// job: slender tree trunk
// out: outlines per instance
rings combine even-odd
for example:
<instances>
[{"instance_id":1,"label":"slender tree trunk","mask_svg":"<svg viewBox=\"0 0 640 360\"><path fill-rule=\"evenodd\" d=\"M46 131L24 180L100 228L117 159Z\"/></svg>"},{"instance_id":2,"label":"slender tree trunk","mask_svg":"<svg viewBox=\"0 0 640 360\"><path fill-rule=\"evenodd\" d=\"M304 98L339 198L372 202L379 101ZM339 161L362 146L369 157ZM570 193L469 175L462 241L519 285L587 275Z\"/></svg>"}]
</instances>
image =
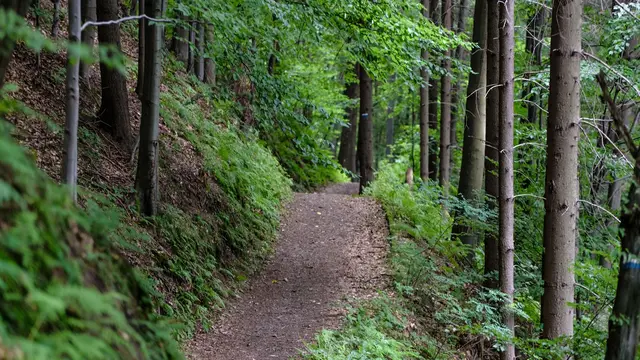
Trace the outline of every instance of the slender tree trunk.
<instances>
[{"instance_id":1,"label":"slender tree trunk","mask_svg":"<svg viewBox=\"0 0 640 360\"><path fill-rule=\"evenodd\" d=\"M73 52L68 52L66 83L66 112L63 155L62 176L62 180L68 187L73 201L77 203L77 175L78 161L77 138L79 115L79 58L76 56L72 56ZM69 26L69 43L76 43L80 42L81 32L80 33L81 21L81 7L80 0L69 0L68 4Z\"/></svg>"},{"instance_id":2,"label":"slender tree trunk","mask_svg":"<svg viewBox=\"0 0 640 360\"><path fill-rule=\"evenodd\" d=\"M458 118L460 115L458 110L459 104L459 94L461 91L461 86L460 77L453 85L451 92L451 110L450 147L451 151L450 160L450 171L455 170L455 158L453 154L459 149L457 134ZM469 3L469 0L460 0L458 4L458 11L456 20L455 33L464 33L466 30L466 26ZM459 61L464 61L467 55L465 49L458 45L455 52L455 58Z\"/></svg>"},{"instance_id":3,"label":"slender tree trunk","mask_svg":"<svg viewBox=\"0 0 640 360\"><path fill-rule=\"evenodd\" d=\"M388 106L387 110L386 129L386 137L385 155L390 156L392 152L392 147L394 143L394 117L393 119L394 104L392 100Z\"/></svg>"},{"instance_id":4,"label":"slender tree trunk","mask_svg":"<svg viewBox=\"0 0 640 360\"><path fill-rule=\"evenodd\" d=\"M373 122L372 118L373 102L373 97L372 80L364 67L360 65L360 117L358 143L358 148L360 159L360 193L362 194L364 190L374 179L374 157L373 134Z\"/></svg>"},{"instance_id":5,"label":"slender tree trunk","mask_svg":"<svg viewBox=\"0 0 640 360\"><path fill-rule=\"evenodd\" d=\"M488 21L487 30L487 88L486 109L485 182L485 191L489 198L489 208L493 210L497 209L497 202L499 195L498 169L499 157L499 118L500 114L499 93L499 55L500 51L499 34L499 11L498 0L487 0ZM485 234L485 264L484 269L485 275L499 273L499 254L498 239L493 231ZM485 285L491 288L499 288L499 282L492 277L488 277Z\"/></svg>"},{"instance_id":6,"label":"slender tree trunk","mask_svg":"<svg viewBox=\"0 0 640 360\"><path fill-rule=\"evenodd\" d=\"M440 131L440 153L439 162L440 160L439 183L443 190L445 196L449 193L450 176L450 137L451 115L451 79L449 74L451 70L451 63L449 59L443 60L443 67L446 73L441 78L442 87L441 92L441 108ZM452 0L442 0L442 26L447 29L452 29ZM445 57L450 57L451 51L445 51Z\"/></svg>"},{"instance_id":7,"label":"slender tree trunk","mask_svg":"<svg viewBox=\"0 0 640 360\"><path fill-rule=\"evenodd\" d=\"M429 72L425 65L420 69L420 73L422 81L419 94L420 98L419 120L420 136L420 177L424 183L429 179L429 86ZM429 0L421 0L423 8L422 13L425 18L429 18ZM421 49L421 59L426 62L428 59L428 53L425 49ZM438 0L430 0L435 2Z\"/></svg>"},{"instance_id":8,"label":"slender tree trunk","mask_svg":"<svg viewBox=\"0 0 640 360\"><path fill-rule=\"evenodd\" d=\"M196 38L196 34L197 26L195 21L190 21L189 38L189 53L187 63L187 67L186 71L187 73L191 73L191 72L195 73L195 55L194 50L191 44L195 44Z\"/></svg>"},{"instance_id":9,"label":"slender tree trunk","mask_svg":"<svg viewBox=\"0 0 640 360\"><path fill-rule=\"evenodd\" d=\"M206 25L206 46L209 50L206 51L205 64L205 82L210 85L215 86L216 84L216 65L212 49L215 40L214 27L211 25Z\"/></svg>"},{"instance_id":10,"label":"slender tree trunk","mask_svg":"<svg viewBox=\"0 0 640 360\"><path fill-rule=\"evenodd\" d=\"M459 193L463 199L477 204L481 199L480 194L482 187L484 172L486 125L486 57L485 51L487 39L487 7L486 0L476 0L474 13L473 42L478 44L479 49L474 49L471 55L471 70L467 87L466 114L463 142L463 150L459 184ZM456 226L457 230L453 232L463 234L460 238L463 243L472 247L476 246L478 239L478 234L467 226ZM469 251L469 260L473 261L474 251Z\"/></svg>"},{"instance_id":11,"label":"slender tree trunk","mask_svg":"<svg viewBox=\"0 0 640 360\"><path fill-rule=\"evenodd\" d=\"M183 15L179 15L180 23L176 26L173 38L172 39L172 49L178 61L180 61L186 65L189 59L189 43L188 41L190 33L188 28L184 24L188 22L188 18Z\"/></svg>"},{"instance_id":12,"label":"slender tree trunk","mask_svg":"<svg viewBox=\"0 0 640 360\"><path fill-rule=\"evenodd\" d=\"M554 0L552 19L550 85L547 142L547 159L545 189L544 256L544 268L543 273L544 287L542 321L543 325L543 337L549 339L573 335L573 325L574 311L570 304L574 301L574 281L573 266L574 262L578 212L578 143L580 123L580 77L582 0Z\"/></svg>"},{"instance_id":13,"label":"slender tree trunk","mask_svg":"<svg viewBox=\"0 0 640 360\"><path fill-rule=\"evenodd\" d=\"M131 0L131 5L129 11L129 15L132 16L136 15L137 11L138 4L138 0Z\"/></svg>"},{"instance_id":14,"label":"slender tree trunk","mask_svg":"<svg viewBox=\"0 0 640 360\"><path fill-rule=\"evenodd\" d=\"M357 172L356 161L356 145L358 134L358 120L359 108L357 102L359 95L359 82L355 80L346 84L345 94L351 101L350 105L346 108L346 114L349 126L342 128L339 153L338 154L338 161L345 169L354 174ZM359 78L359 65L355 64L355 78Z\"/></svg>"},{"instance_id":15,"label":"slender tree trunk","mask_svg":"<svg viewBox=\"0 0 640 360\"><path fill-rule=\"evenodd\" d=\"M439 82L437 78L432 75L429 80L429 86L428 90L429 102L428 108L429 128L432 134L436 133L438 129L438 113L439 105L438 101L439 91ZM429 171L429 178L434 181L438 181L438 157L439 159L438 146L433 139L429 139L429 163L428 167ZM440 15L438 9L440 2L439 0L431 0L429 3L429 12L431 20L436 24L439 24Z\"/></svg>"},{"instance_id":16,"label":"slender tree trunk","mask_svg":"<svg viewBox=\"0 0 640 360\"><path fill-rule=\"evenodd\" d=\"M85 23L90 21L94 23L97 19L96 4L96 0L82 0L82 22ZM81 36L83 44L91 49L93 49L96 37L96 27L90 26L83 31ZM90 64L86 62L82 62L80 66L80 77L87 85L90 84L86 81L88 77L89 67Z\"/></svg>"},{"instance_id":17,"label":"slender tree trunk","mask_svg":"<svg viewBox=\"0 0 640 360\"><path fill-rule=\"evenodd\" d=\"M136 179L136 187L142 214L149 216L157 215L159 198L158 179L158 165L160 89L162 70L162 37L163 29L160 24L147 23L145 65L148 73L145 78L142 102L142 111L139 152ZM151 17L158 18L163 18L163 0L144 0L146 9Z\"/></svg>"},{"instance_id":18,"label":"slender tree trunk","mask_svg":"<svg viewBox=\"0 0 640 360\"><path fill-rule=\"evenodd\" d=\"M51 35L52 38L57 38L59 30L60 18L60 0L52 0L54 7Z\"/></svg>"},{"instance_id":19,"label":"slender tree trunk","mask_svg":"<svg viewBox=\"0 0 640 360\"><path fill-rule=\"evenodd\" d=\"M196 77L201 81L204 81L205 61L204 53L205 47L205 28L202 22L197 22L197 33L196 46L198 54L197 53L197 58L195 72Z\"/></svg>"},{"instance_id":20,"label":"slender tree trunk","mask_svg":"<svg viewBox=\"0 0 640 360\"><path fill-rule=\"evenodd\" d=\"M10 62L15 45L15 41L10 38L5 36L0 41L0 88L1 90L4 84L4 80L9 63ZM16 12L20 17L24 17L30 5L30 1L18 0L0 0L0 6L2 9Z\"/></svg>"},{"instance_id":21,"label":"slender tree trunk","mask_svg":"<svg viewBox=\"0 0 640 360\"><path fill-rule=\"evenodd\" d=\"M136 89L136 93L139 99L142 99L144 88L145 66L145 52L147 20L142 18L138 21L138 33L139 37L138 42L138 74ZM138 10L140 15L143 15L147 13L145 8L146 4L146 0L139 0Z\"/></svg>"},{"instance_id":22,"label":"slender tree trunk","mask_svg":"<svg viewBox=\"0 0 640 360\"><path fill-rule=\"evenodd\" d=\"M98 116L101 121L109 130L119 143L123 145L126 151L129 151L132 143L128 95L125 76L116 69L101 62L100 67L102 90L102 101ZM121 48L120 37L120 26L116 24L114 25L98 26L98 36L100 44L104 46L109 45L115 47L119 52ZM97 2L97 9L98 21L103 22L110 21L118 19L118 0L101 0Z\"/></svg>"},{"instance_id":23,"label":"slender tree trunk","mask_svg":"<svg viewBox=\"0 0 640 360\"><path fill-rule=\"evenodd\" d=\"M499 274L501 291L506 295L506 299L503 310L503 318L504 326L514 335L514 315L510 308L514 293L514 195L513 150L514 140L514 46L514 0L508 0L499 3L500 22L499 26L500 56L499 60L501 85L499 93L500 114L499 119L499 188L499 240L500 270ZM515 348L511 343L506 345L505 349L500 356L501 360L515 360Z\"/></svg>"},{"instance_id":24,"label":"slender tree trunk","mask_svg":"<svg viewBox=\"0 0 640 360\"><path fill-rule=\"evenodd\" d=\"M526 33L526 50L533 58L533 64L539 67L542 63L542 51L543 33L545 20L546 8L541 5L535 12L527 22ZM536 124L538 117L538 107L539 97L537 93L533 91L535 84L529 83L526 87L526 93L522 96L528 99L527 106L527 122L531 124Z\"/></svg>"}]
</instances>

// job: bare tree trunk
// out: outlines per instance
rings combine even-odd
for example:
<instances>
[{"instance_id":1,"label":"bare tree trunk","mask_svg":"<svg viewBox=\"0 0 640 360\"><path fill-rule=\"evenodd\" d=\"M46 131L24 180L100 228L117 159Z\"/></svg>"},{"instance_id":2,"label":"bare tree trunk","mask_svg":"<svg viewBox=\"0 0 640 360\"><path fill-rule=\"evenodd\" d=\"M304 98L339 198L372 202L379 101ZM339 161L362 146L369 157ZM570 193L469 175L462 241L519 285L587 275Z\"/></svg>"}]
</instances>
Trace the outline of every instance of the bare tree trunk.
<instances>
[{"instance_id":1,"label":"bare tree trunk","mask_svg":"<svg viewBox=\"0 0 640 360\"><path fill-rule=\"evenodd\" d=\"M147 20L143 18L141 18L138 23L138 33L139 37L138 42L138 74L136 89L136 93L139 99L142 99L144 89L145 67L145 51ZM145 8L146 4L146 0L139 0L138 10L140 15L143 15L147 13Z\"/></svg>"},{"instance_id":2,"label":"bare tree trunk","mask_svg":"<svg viewBox=\"0 0 640 360\"><path fill-rule=\"evenodd\" d=\"M213 56L213 52L214 51L210 50L213 46L215 40L214 27L211 25L206 25L206 46L209 50L207 52L205 60L205 82L210 85L215 86L216 84L216 64Z\"/></svg>"},{"instance_id":3,"label":"bare tree trunk","mask_svg":"<svg viewBox=\"0 0 640 360\"><path fill-rule=\"evenodd\" d=\"M429 98L428 113L429 128L432 134L436 133L438 129L438 111L439 107L438 98L439 94L438 79L434 76L430 76L428 94ZM429 171L429 178L434 181L438 181L438 160L439 156L438 151L438 145L430 139L429 142L429 163L428 167ZM429 3L429 12L431 20L435 24L439 24L440 15L438 9L440 2L439 0L431 0Z\"/></svg>"},{"instance_id":4,"label":"bare tree trunk","mask_svg":"<svg viewBox=\"0 0 640 360\"><path fill-rule=\"evenodd\" d=\"M372 118L373 102L373 97L372 80L364 67L360 65L360 117L358 143L360 170L360 193L362 194L364 190L374 179L374 157L373 134L373 122Z\"/></svg>"},{"instance_id":5,"label":"bare tree trunk","mask_svg":"<svg viewBox=\"0 0 640 360\"><path fill-rule=\"evenodd\" d=\"M101 121L109 130L116 140L122 144L128 153L132 144L132 140L129 107L128 94L125 76L116 69L101 62L100 67L102 90L102 101L98 116ZM98 26L98 37L101 45L109 45L115 47L119 52L121 48L120 35L120 27L118 24ZM98 21L103 22L119 19L118 12L118 0L101 0L97 2L97 13Z\"/></svg>"},{"instance_id":6,"label":"bare tree trunk","mask_svg":"<svg viewBox=\"0 0 640 360\"><path fill-rule=\"evenodd\" d=\"M136 185L141 213L147 216L153 216L157 214L159 201L158 174L159 121L160 89L162 70L162 39L163 29L160 24L147 23L145 65L148 73L145 78L142 102L142 111L139 152L136 179ZM147 12L152 18L163 18L163 0L144 0Z\"/></svg>"},{"instance_id":7,"label":"bare tree trunk","mask_svg":"<svg viewBox=\"0 0 640 360\"><path fill-rule=\"evenodd\" d=\"M190 44L195 44L196 38L196 22L194 21L190 21L189 38L189 53L187 62L186 67L187 65L186 71L187 73L194 72L195 74L195 56L193 48Z\"/></svg>"},{"instance_id":8,"label":"bare tree trunk","mask_svg":"<svg viewBox=\"0 0 640 360\"><path fill-rule=\"evenodd\" d=\"M451 153L450 158L450 171L455 170L455 158L453 154L459 149L457 135L458 117L460 116L458 108L459 106L459 94L461 91L461 83L459 78L452 86L451 95L451 107L450 150ZM458 12L455 20L456 24L454 31L457 33L464 33L466 30L466 25L468 13L469 1L467 0L460 0L458 4ZM466 51L461 46L457 46L454 57L460 61L465 61L466 55Z\"/></svg>"},{"instance_id":9,"label":"bare tree trunk","mask_svg":"<svg viewBox=\"0 0 640 360\"><path fill-rule=\"evenodd\" d=\"M72 56L73 52L68 52L66 84L66 112L63 155L62 176L62 180L68 187L73 201L77 203L77 176L78 160L77 137L79 117L79 69L80 65L78 56ZM69 0L68 6L69 24L69 43L76 43L80 42L81 33L80 29L81 25L81 7L80 0Z\"/></svg>"},{"instance_id":10,"label":"bare tree trunk","mask_svg":"<svg viewBox=\"0 0 640 360\"><path fill-rule=\"evenodd\" d=\"M52 38L57 38L59 30L60 16L60 0L52 0L54 7L51 35Z\"/></svg>"},{"instance_id":11,"label":"bare tree trunk","mask_svg":"<svg viewBox=\"0 0 640 360\"><path fill-rule=\"evenodd\" d=\"M356 146L358 131L358 118L359 108L357 102L359 95L359 82L355 80L352 82L347 83L345 95L350 99L351 103L346 110L346 115L349 123L349 127L343 127L342 130L340 142L340 147L338 155L338 161L345 169L354 174L357 172L356 161ZM356 80L359 76L359 65L355 64L355 74Z\"/></svg>"},{"instance_id":12,"label":"bare tree trunk","mask_svg":"<svg viewBox=\"0 0 640 360\"><path fill-rule=\"evenodd\" d=\"M97 19L97 13L96 0L82 0L82 23L91 22L95 22ZM96 27L90 26L85 29L82 33L82 43L86 46L92 49L94 45L96 38ZM80 66L80 77L88 86L87 77L88 79L89 66L90 64L86 62L82 62Z\"/></svg>"},{"instance_id":13,"label":"bare tree trunk","mask_svg":"<svg viewBox=\"0 0 640 360\"><path fill-rule=\"evenodd\" d=\"M189 60L189 40L190 32L188 28L184 25L188 20L187 16L179 15L180 23L175 27L175 31L172 39L172 43L171 47L178 61L180 61L186 65Z\"/></svg>"},{"instance_id":14,"label":"bare tree trunk","mask_svg":"<svg viewBox=\"0 0 640 360\"><path fill-rule=\"evenodd\" d=\"M439 183L443 190L445 197L448 196L450 180L450 144L451 112L451 79L448 73L451 71L451 61L447 58L451 55L451 51L447 50L444 54L446 58L443 62L443 67L447 74L442 75L441 81L442 85L441 94L441 108L440 131L440 157ZM447 29L452 29L452 0L442 0L442 26Z\"/></svg>"},{"instance_id":15,"label":"bare tree trunk","mask_svg":"<svg viewBox=\"0 0 640 360\"><path fill-rule=\"evenodd\" d=\"M419 93L420 99L419 117L420 139L419 145L420 149L420 177L424 183L429 179L429 90L428 86L429 82L429 73L425 65L420 70L422 82ZM422 0L422 4L423 8L422 13L425 18L429 18L429 0ZM421 59L426 62L428 59L428 53L425 49L421 49ZM430 0L434 2L438 0Z\"/></svg>"},{"instance_id":16,"label":"bare tree trunk","mask_svg":"<svg viewBox=\"0 0 640 360\"><path fill-rule=\"evenodd\" d=\"M547 142L547 157L545 189L544 258L544 268L543 273L544 287L542 321L543 325L543 337L547 339L573 335L574 309L568 304L574 302L574 278L573 269L575 254L576 233L578 213L578 143L580 123L580 77L582 0L554 0L552 19L550 85Z\"/></svg>"},{"instance_id":17,"label":"bare tree trunk","mask_svg":"<svg viewBox=\"0 0 640 360\"><path fill-rule=\"evenodd\" d=\"M499 55L500 51L499 34L499 11L498 0L487 0L488 23L487 28L487 88L486 109L485 182L485 191L489 198L489 208L493 210L497 209L497 202L499 195L498 168L499 158L499 118L500 114L499 93ZM485 234L485 262L484 271L485 275L499 273L499 256L498 239L494 232ZM499 288L499 282L490 276L484 284L491 288Z\"/></svg>"},{"instance_id":18,"label":"bare tree trunk","mask_svg":"<svg viewBox=\"0 0 640 360\"><path fill-rule=\"evenodd\" d=\"M499 95L500 112L499 117L499 216L499 241L500 269L499 274L501 291L507 296L503 309L503 324L514 335L514 315L510 307L513 301L514 289L514 183L513 163L514 127L514 22L514 0L507 0L499 3L500 22L499 27L500 56L499 60L501 85ZM501 360L515 360L515 349L512 343L508 343L500 355Z\"/></svg>"},{"instance_id":19,"label":"bare tree trunk","mask_svg":"<svg viewBox=\"0 0 640 360\"><path fill-rule=\"evenodd\" d=\"M196 43L197 53L197 58L195 70L195 74L199 81L204 81L205 61L204 55L205 45L205 28L203 23L198 21L197 26L197 36Z\"/></svg>"},{"instance_id":20,"label":"bare tree trunk","mask_svg":"<svg viewBox=\"0 0 640 360\"><path fill-rule=\"evenodd\" d=\"M6 35L0 41L0 90L4 84L4 80L9 63L10 62L15 45L15 41ZM30 5L30 1L18 0L0 0L0 6L2 9L16 12L20 17L24 17Z\"/></svg>"},{"instance_id":21,"label":"bare tree trunk","mask_svg":"<svg viewBox=\"0 0 640 360\"><path fill-rule=\"evenodd\" d=\"M471 71L469 75L466 104L466 115L463 142L463 150L459 184L459 193L463 199L476 204L482 200L480 195L484 173L486 126L486 56L485 51L487 39L487 7L486 0L476 0L474 15L473 34L472 39L474 43L478 44L479 49L474 49L471 55ZM478 240L478 234L467 226L456 226L454 233L462 233L461 240L465 244L475 248ZM468 260L473 261L474 251L470 251Z\"/></svg>"}]
</instances>

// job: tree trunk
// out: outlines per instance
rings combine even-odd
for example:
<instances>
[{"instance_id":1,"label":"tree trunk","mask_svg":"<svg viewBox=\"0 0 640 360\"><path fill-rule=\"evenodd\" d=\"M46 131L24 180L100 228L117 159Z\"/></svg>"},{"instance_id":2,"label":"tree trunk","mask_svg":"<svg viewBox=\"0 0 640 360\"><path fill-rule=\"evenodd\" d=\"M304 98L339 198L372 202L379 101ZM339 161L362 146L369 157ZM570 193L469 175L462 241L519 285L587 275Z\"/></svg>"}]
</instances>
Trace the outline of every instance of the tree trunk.
<instances>
[{"instance_id":1,"label":"tree trunk","mask_svg":"<svg viewBox=\"0 0 640 360\"><path fill-rule=\"evenodd\" d=\"M190 21L189 36L189 48L188 59L186 65L186 72L189 73L194 72L195 74L195 56L193 47L190 45L195 44L196 36L196 24L194 21Z\"/></svg>"},{"instance_id":2,"label":"tree trunk","mask_svg":"<svg viewBox=\"0 0 640 360\"><path fill-rule=\"evenodd\" d=\"M499 11L498 0L487 0L488 21L487 30L487 88L486 109L485 182L485 191L489 199L489 208L493 210L497 209L496 203L499 195L498 170L497 165L499 161L499 106L499 54L500 50L499 35ZM485 275L499 273L499 258L498 239L493 231L485 234L485 262L484 271ZM492 288L499 288L499 282L492 277L488 277L485 286Z\"/></svg>"},{"instance_id":3,"label":"tree trunk","mask_svg":"<svg viewBox=\"0 0 640 360\"><path fill-rule=\"evenodd\" d=\"M358 142L360 173L360 193L362 194L364 190L374 179L374 157L373 134L373 122L372 118L373 102L372 80L364 67L360 65L360 120L359 127Z\"/></svg>"},{"instance_id":4,"label":"tree trunk","mask_svg":"<svg viewBox=\"0 0 640 360\"><path fill-rule=\"evenodd\" d=\"M10 62L15 45L15 41L9 37L4 36L0 41L0 88L1 90L4 84L4 80L9 63ZM0 6L2 9L16 12L20 17L24 17L30 5L30 1L18 0L0 0Z\"/></svg>"},{"instance_id":5,"label":"tree trunk","mask_svg":"<svg viewBox=\"0 0 640 360\"><path fill-rule=\"evenodd\" d=\"M394 104L392 100L388 105L387 112L385 139L386 140L385 153L386 156L390 156L392 152L392 147L394 143L394 117L393 119Z\"/></svg>"},{"instance_id":6,"label":"tree trunk","mask_svg":"<svg viewBox=\"0 0 640 360\"><path fill-rule=\"evenodd\" d=\"M535 12L527 22L526 41L526 50L533 58L533 64L539 67L542 63L542 48L544 28L546 9L544 6L539 6ZM538 116L539 97L537 93L533 92L534 84L530 83L526 87L526 93L522 96L529 99L526 106L527 108L527 123L534 124L537 122Z\"/></svg>"},{"instance_id":7,"label":"tree trunk","mask_svg":"<svg viewBox=\"0 0 640 360\"><path fill-rule=\"evenodd\" d=\"M420 139L419 145L420 149L420 177L424 183L429 179L429 86L429 73L427 68L424 65L420 70L422 82L419 93L420 99L419 119ZM422 13L425 18L429 18L429 0L422 0L422 4L423 8ZM425 49L421 49L421 59L426 62L428 59L428 53ZM431 0L432 2L436 2L436 0Z\"/></svg>"},{"instance_id":8,"label":"tree trunk","mask_svg":"<svg viewBox=\"0 0 640 360\"><path fill-rule=\"evenodd\" d=\"M455 158L453 155L455 151L459 148L458 145L457 131L459 111L458 112L459 102L459 94L461 91L461 83L459 77L458 80L453 84L451 92L451 110L450 147L451 151L450 160L450 171L456 168L454 162ZM466 30L466 26L469 2L468 0L460 0L458 6L458 11L456 20L455 33L464 33ZM455 52L455 58L461 61L465 61L466 55L465 49L458 45Z\"/></svg>"},{"instance_id":9,"label":"tree trunk","mask_svg":"<svg viewBox=\"0 0 640 360\"><path fill-rule=\"evenodd\" d=\"M503 324L514 335L514 315L510 308L514 293L514 196L513 150L514 140L514 46L514 0L507 0L499 3L500 25L499 33L500 51L499 63L500 69L500 79L499 102L500 106L499 125L499 240L500 267L499 274L501 291L507 296L503 309ZM506 345L504 350L500 355L501 360L515 360L515 348L511 343Z\"/></svg>"},{"instance_id":10,"label":"tree trunk","mask_svg":"<svg viewBox=\"0 0 640 360\"><path fill-rule=\"evenodd\" d=\"M438 100L439 93L438 80L435 76L431 76L429 80L429 104L428 108L429 124L429 128L432 134L436 132L438 128L438 111L439 107ZM438 181L438 147L435 141L430 140L429 157L429 178L434 181ZM431 0L429 4L429 12L431 20L436 24L438 24L440 19L438 8L440 1L436 0Z\"/></svg>"},{"instance_id":11,"label":"tree trunk","mask_svg":"<svg viewBox=\"0 0 640 360\"><path fill-rule=\"evenodd\" d=\"M197 57L195 71L196 76L200 81L204 81L205 63L204 53L205 47L205 28L202 22L198 22L196 30L197 32L196 44L197 52Z\"/></svg>"},{"instance_id":12,"label":"tree trunk","mask_svg":"<svg viewBox=\"0 0 640 360\"><path fill-rule=\"evenodd\" d=\"M159 122L160 89L162 70L162 39L163 29L161 25L148 23L146 31L146 43L145 66L148 72L144 82L144 89L142 101L142 113L140 133L140 141L137 172L136 177L136 185L141 213L147 216L153 216L157 214L159 201L158 174ZM163 18L163 0L144 0L147 12L152 18Z\"/></svg>"},{"instance_id":13,"label":"tree trunk","mask_svg":"<svg viewBox=\"0 0 640 360\"><path fill-rule=\"evenodd\" d=\"M476 204L481 200L481 192L484 173L486 126L486 58L485 50L487 39L487 7L486 0L476 0L474 15L473 34L472 39L474 43L478 44L479 49L474 49L471 58L471 70L467 87L466 114L463 142L463 150L459 184L459 193L463 199ZM467 226L457 226L455 233L465 234L459 237L463 243L473 247L477 244L478 234ZM470 251L469 260L473 260L474 251Z\"/></svg>"},{"instance_id":14,"label":"tree trunk","mask_svg":"<svg viewBox=\"0 0 640 360\"><path fill-rule=\"evenodd\" d=\"M85 23L90 21L94 23L97 19L96 0L82 0L82 22ZM96 27L90 26L85 29L82 33L82 43L89 48L93 49L96 37ZM86 62L82 62L80 66L80 78L88 85L87 79L88 77L89 69L90 64Z\"/></svg>"},{"instance_id":15,"label":"tree trunk","mask_svg":"<svg viewBox=\"0 0 640 360\"><path fill-rule=\"evenodd\" d=\"M349 126L342 128L338 158L339 163L347 170L353 174L357 173L356 160L356 146L358 131L358 114L359 110L357 102L359 95L359 82L355 79L353 82L347 83L345 94L351 101L350 105L346 109L346 115L348 120ZM355 64L355 70L356 78L359 77L359 65Z\"/></svg>"},{"instance_id":16,"label":"tree trunk","mask_svg":"<svg viewBox=\"0 0 640 360\"><path fill-rule=\"evenodd\" d=\"M136 89L136 93L139 99L142 99L144 87L145 67L145 52L147 20L141 17L138 22L138 33L139 37L138 42L138 74ZM145 8L146 4L146 0L140 0L138 6L139 10L139 14L143 15L147 13Z\"/></svg>"},{"instance_id":17,"label":"tree trunk","mask_svg":"<svg viewBox=\"0 0 640 360\"><path fill-rule=\"evenodd\" d=\"M77 56L72 56L72 52L68 52L66 83L66 113L64 139L62 174L61 179L68 187L73 201L77 203L77 176L78 160L77 137L79 117L79 72L80 62ZM69 0L68 6L69 24L69 43L79 43L81 35L81 7L80 0Z\"/></svg>"},{"instance_id":18,"label":"tree trunk","mask_svg":"<svg viewBox=\"0 0 640 360\"><path fill-rule=\"evenodd\" d=\"M130 16L134 16L136 15L136 11L138 6L138 0L131 0L131 4L130 8L129 13Z\"/></svg>"},{"instance_id":19,"label":"tree trunk","mask_svg":"<svg viewBox=\"0 0 640 360\"><path fill-rule=\"evenodd\" d=\"M101 121L109 130L116 140L122 144L127 152L129 151L132 143L128 96L125 76L116 69L101 62L100 67L102 90L102 101L98 116ZM98 36L100 45L104 46L108 45L114 47L119 51L121 50L120 37L120 27L117 23L113 25L98 26ZM103 22L115 20L119 18L118 13L118 0L101 0L97 2L97 9L98 21Z\"/></svg>"},{"instance_id":20,"label":"tree trunk","mask_svg":"<svg viewBox=\"0 0 640 360\"><path fill-rule=\"evenodd\" d=\"M51 36L53 38L57 38L59 30L60 18L60 0L52 0L54 6L53 13L52 25Z\"/></svg>"},{"instance_id":21,"label":"tree trunk","mask_svg":"<svg viewBox=\"0 0 640 360\"><path fill-rule=\"evenodd\" d=\"M551 339L563 336L573 336L574 309L568 304L574 302L574 279L573 268L574 262L578 212L578 143L580 123L580 78L582 1L576 0L559 1L555 0L553 4L551 46L551 60L548 129L547 136L547 157L545 191L544 254L544 268L543 273L544 287L542 320L543 326L543 338Z\"/></svg>"},{"instance_id":22,"label":"tree trunk","mask_svg":"<svg viewBox=\"0 0 640 360\"><path fill-rule=\"evenodd\" d=\"M188 18L183 15L179 16L180 21L176 27L172 40L172 49L178 61L180 61L186 65L189 59L189 41L188 41L190 33L188 28L184 24L188 22Z\"/></svg>"},{"instance_id":23,"label":"tree trunk","mask_svg":"<svg viewBox=\"0 0 640 360\"><path fill-rule=\"evenodd\" d=\"M206 25L206 46L209 50L206 51L204 77L207 84L214 86L216 85L216 65L212 49L215 40L214 27L211 25Z\"/></svg>"},{"instance_id":24,"label":"tree trunk","mask_svg":"<svg viewBox=\"0 0 640 360\"><path fill-rule=\"evenodd\" d=\"M441 108L440 131L440 154L439 159L440 163L439 176L439 183L443 190L445 197L448 196L450 180L450 139L451 117L451 79L449 74L451 70L451 62L448 58L451 54L451 50L447 50L444 55L446 57L443 63L443 67L446 73L441 78ZM452 29L452 0L442 0L442 26L447 29Z\"/></svg>"}]
</instances>

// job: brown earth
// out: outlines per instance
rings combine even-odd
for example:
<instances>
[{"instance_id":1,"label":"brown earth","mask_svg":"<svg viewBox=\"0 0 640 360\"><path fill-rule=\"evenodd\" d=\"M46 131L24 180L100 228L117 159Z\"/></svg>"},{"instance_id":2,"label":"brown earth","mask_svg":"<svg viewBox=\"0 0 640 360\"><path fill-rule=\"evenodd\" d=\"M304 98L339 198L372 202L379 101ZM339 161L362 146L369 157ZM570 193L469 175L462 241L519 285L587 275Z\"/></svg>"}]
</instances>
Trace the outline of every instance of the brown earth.
<instances>
[{"instance_id":1,"label":"brown earth","mask_svg":"<svg viewBox=\"0 0 640 360\"><path fill-rule=\"evenodd\" d=\"M210 332L197 334L187 346L190 359L235 360L287 359L298 354L306 342L313 341L315 334L322 329L334 329L339 327L346 311L344 306L350 301L375 297L378 289L385 287L387 282L386 259L388 244L386 240L388 233L384 212L373 199L350 196L358 191L358 184L340 184L326 188L320 193L296 194L294 201L289 205L281 226L281 233L275 254L260 274L250 282L245 291L224 313Z\"/></svg>"}]
</instances>

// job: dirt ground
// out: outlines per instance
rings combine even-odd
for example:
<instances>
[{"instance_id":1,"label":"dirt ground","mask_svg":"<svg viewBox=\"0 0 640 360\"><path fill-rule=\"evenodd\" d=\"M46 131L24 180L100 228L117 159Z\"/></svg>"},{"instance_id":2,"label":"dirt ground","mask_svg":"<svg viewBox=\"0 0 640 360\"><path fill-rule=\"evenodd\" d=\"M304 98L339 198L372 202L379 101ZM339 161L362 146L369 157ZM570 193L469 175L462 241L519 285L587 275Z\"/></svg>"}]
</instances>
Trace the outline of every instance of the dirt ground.
<instances>
[{"instance_id":1,"label":"dirt ground","mask_svg":"<svg viewBox=\"0 0 640 360\"><path fill-rule=\"evenodd\" d=\"M387 239L388 231L384 213L378 204L371 199L350 196L358 192L358 184L336 184L325 189L319 193L297 194L288 208L281 224L280 235L275 254L263 270L251 281L243 294L231 304L210 332L198 334L187 347L190 359L235 360L287 359L300 353L306 343L313 341L315 334L322 329L334 329L340 326L347 302L376 296L376 289L384 287L387 282L386 258L388 249Z\"/></svg>"}]
</instances>

